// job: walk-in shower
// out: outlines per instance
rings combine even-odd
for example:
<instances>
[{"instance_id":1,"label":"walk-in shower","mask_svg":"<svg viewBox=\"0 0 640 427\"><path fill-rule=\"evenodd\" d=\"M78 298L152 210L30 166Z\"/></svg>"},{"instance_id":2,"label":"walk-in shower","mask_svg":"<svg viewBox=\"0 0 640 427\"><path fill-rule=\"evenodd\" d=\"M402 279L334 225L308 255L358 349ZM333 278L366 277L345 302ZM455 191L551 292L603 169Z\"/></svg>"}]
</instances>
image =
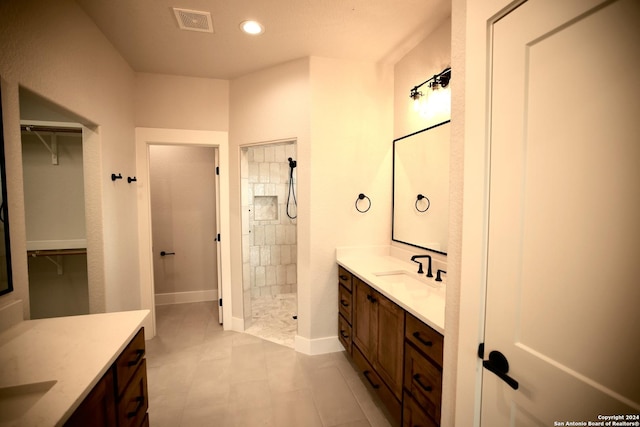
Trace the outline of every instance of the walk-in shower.
<instances>
[{"instance_id":1,"label":"walk-in shower","mask_svg":"<svg viewBox=\"0 0 640 427\"><path fill-rule=\"evenodd\" d=\"M297 307L297 231L296 227L297 209L296 186L296 148L295 141L241 147L242 246L243 260L243 296L245 331L269 340L293 347L293 342L297 327L296 321Z\"/></svg>"}]
</instances>

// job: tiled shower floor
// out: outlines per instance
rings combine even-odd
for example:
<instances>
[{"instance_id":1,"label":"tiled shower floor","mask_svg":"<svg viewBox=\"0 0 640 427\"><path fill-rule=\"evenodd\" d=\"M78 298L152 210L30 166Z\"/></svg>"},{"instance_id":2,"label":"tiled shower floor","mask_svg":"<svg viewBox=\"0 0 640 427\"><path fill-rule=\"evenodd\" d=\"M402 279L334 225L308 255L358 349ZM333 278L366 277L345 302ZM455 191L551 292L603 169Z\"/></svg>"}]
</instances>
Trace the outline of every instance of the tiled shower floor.
<instances>
[{"instance_id":1,"label":"tiled shower floor","mask_svg":"<svg viewBox=\"0 0 640 427\"><path fill-rule=\"evenodd\" d=\"M252 310L252 325L244 331L247 333L272 342L294 348L294 340L297 330L297 321L292 317L297 314L297 299L295 293L288 293L272 296L264 296L252 298L251 302Z\"/></svg>"}]
</instances>

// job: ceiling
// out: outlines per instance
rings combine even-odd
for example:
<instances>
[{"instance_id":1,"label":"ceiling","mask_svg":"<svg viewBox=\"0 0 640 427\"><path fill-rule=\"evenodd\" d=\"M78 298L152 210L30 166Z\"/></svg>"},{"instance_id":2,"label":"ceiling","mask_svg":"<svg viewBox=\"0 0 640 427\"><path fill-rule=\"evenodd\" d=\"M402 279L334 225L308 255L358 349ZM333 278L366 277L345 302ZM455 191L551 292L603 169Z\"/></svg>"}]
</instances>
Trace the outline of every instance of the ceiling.
<instances>
[{"instance_id":1,"label":"ceiling","mask_svg":"<svg viewBox=\"0 0 640 427\"><path fill-rule=\"evenodd\" d=\"M119 0L76 0L135 71L143 72L223 79L231 79L290 60L310 56L392 63L396 62L434 30L451 12L451 0ZM179 29L172 7L211 12L214 33L187 31ZM258 19L265 27L265 33L259 36L251 36L240 32L239 24L246 19Z\"/></svg>"}]
</instances>

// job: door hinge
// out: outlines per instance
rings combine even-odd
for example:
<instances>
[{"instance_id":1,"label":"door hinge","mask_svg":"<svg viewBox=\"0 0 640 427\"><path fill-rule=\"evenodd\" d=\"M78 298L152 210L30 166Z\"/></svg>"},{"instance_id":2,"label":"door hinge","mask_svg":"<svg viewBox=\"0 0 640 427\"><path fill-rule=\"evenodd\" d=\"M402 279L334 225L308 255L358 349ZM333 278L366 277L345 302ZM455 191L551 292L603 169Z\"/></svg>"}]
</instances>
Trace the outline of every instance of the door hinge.
<instances>
[{"instance_id":1,"label":"door hinge","mask_svg":"<svg viewBox=\"0 0 640 427\"><path fill-rule=\"evenodd\" d=\"M216 166L215 173L216 171L216 175L217 175L221 174L218 172L220 172L219 170L219 166Z\"/></svg>"},{"instance_id":2,"label":"door hinge","mask_svg":"<svg viewBox=\"0 0 640 427\"><path fill-rule=\"evenodd\" d=\"M216 237L216 241L220 242L220 237L221 239L219 232Z\"/></svg>"},{"instance_id":3,"label":"door hinge","mask_svg":"<svg viewBox=\"0 0 640 427\"><path fill-rule=\"evenodd\" d=\"M480 343L478 347L478 353L477 351L478 356L480 359L484 359L484 343Z\"/></svg>"},{"instance_id":4,"label":"door hinge","mask_svg":"<svg viewBox=\"0 0 640 427\"><path fill-rule=\"evenodd\" d=\"M222 302L222 298L219 298L219 306L222 307L223 303Z\"/></svg>"}]
</instances>

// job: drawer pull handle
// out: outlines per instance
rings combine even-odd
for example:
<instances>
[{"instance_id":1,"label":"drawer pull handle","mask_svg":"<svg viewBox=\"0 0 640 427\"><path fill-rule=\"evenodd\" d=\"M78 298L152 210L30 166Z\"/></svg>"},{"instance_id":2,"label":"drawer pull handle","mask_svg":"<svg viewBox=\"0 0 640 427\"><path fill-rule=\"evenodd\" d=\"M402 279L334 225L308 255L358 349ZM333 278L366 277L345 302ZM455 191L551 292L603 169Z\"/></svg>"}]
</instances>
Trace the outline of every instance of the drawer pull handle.
<instances>
[{"instance_id":1,"label":"drawer pull handle","mask_svg":"<svg viewBox=\"0 0 640 427\"><path fill-rule=\"evenodd\" d=\"M135 401L138 402L134 411L128 412L127 415L128 418L132 418L135 417L144 404L145 399L144 396L139 396L135 398Z\"/></svg>"},{"instance_id":2,"label":"drawer pull handle","mask_svg":"<svg viewBox=\"0 0 640 427\"><path fill-rule=\"evenodd\" d=\"M341 336L345 339L348 339L349 338L349 334L346 334L345 330L341 330L340 332Z\"/></svg>"},{"instance_id":3,"label":"drawer pull handle","mask_svg":"<svg viewBox=\"0 0 640 427\"><path fill-rule=\"evenodd\" d=\"M138 349L134 352L136 352L136 359L127 363L128 366L136 366L142 358L144 354L145 351L142 349Z\"/></svg>"},{"instance_id":4,"label":"drawer pull handle","mask_svg":"<svg viewBox=\"0 0 640 427\"><path fill-rule=\"evenodd\" d=\"M348 280L348 276L344 275L339 275L340 280L346 281Z\"/></svg>"},{"instance_id":5,"label":"drawer pull handle","mask_svg":"<svg viewBox=\"0 0 640 427\"><path fill-rule=\"evenodd\" d=\"M365 370L363 373L365 377L369 382L374 389L378 389L380 387L379 384L375 384L369 376L370 372L369 370Z\"/></svg>"},{"instance_id":6,"label":"drawer pull handle","mask_svg":"<svg viewBox=\"0 0 640 427\"><path fill-rule=\"evenodd\" d=\"M415 374L413 377L413 378L418 385L424 390L428 392L430 392L433 390L431 386L428 386L423 383L422 383L420 374Z\"/></svg>"},{"instance_id":7,"label":"drawer pull handle","mask_svg":"<svg viewBox=\"0 0 640 427\"><path fill-rule=\"evenodd\" d=\"M342 306L346 307L350 306L349 305L348 301L347 301L343 299L342 298L340 302Z\"/></svg>"},{"instance_id":8,"label":"drawer pull handle","mask_svg":"<svg viewBox=\"0 0 640 427\"><path fill-rule=\"evenodd\" d=\"M425 339L421 338L420 333L416 331L416 332L413 333L413 337L415 337L418 341L424 345L429 347L433 346L433 342L431 341L423 340Z\"/></svg>"},{"instance_id":9,"label":"drawer pull handle","mask_svg":"<svg viewBox=\"0 0 640 427\"><path fill-rule=\"evenodd\" d=\"M376 298L369 294L367 294L367 300L368 300L372 303L373 303L377 302Z\"/></svg>"}]
</instances>

